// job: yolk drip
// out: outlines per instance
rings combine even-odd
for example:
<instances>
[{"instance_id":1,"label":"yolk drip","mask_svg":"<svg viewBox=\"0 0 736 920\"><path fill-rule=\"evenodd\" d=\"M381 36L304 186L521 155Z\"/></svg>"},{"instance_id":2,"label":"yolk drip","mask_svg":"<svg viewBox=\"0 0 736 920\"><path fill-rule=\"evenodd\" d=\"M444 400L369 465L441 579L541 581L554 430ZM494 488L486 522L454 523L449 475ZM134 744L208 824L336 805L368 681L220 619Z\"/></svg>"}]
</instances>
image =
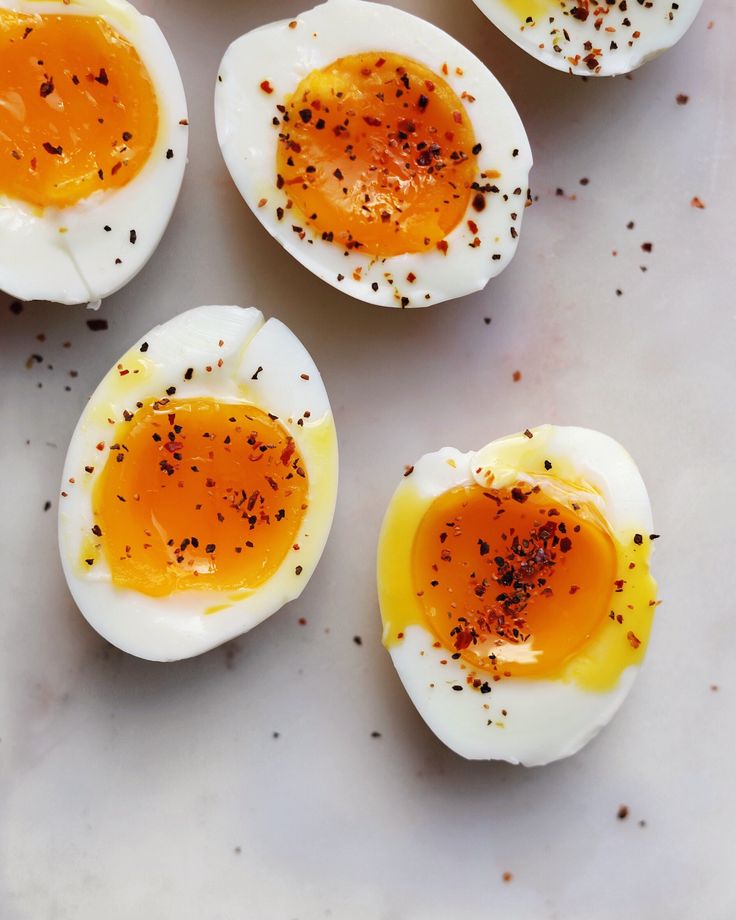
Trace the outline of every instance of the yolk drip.
<instances>
[{"instance_id":1,"label":"yolk drip","mask_svg":"<svg viewBox=\"0 0 736 920\"><path fill-rule=\"evenodd\" d=\"M196 587L223 591L256 588L273 575L293 547L307 507L308 478L293 439L277 420L253 406L226 404L206 398L178 402L166 399L145 404L134 416L124 438L113 449L94 491L95 535L101 539L114 584L156 597Z\"/></svg>"},{"instance_id":2,"label":"yolk drip","mask_svg":"<svg viewBox=\"0 0 736 920\"><path fill-rule=\"evenodd\" d=\"M303 79L283 111L277 158L278 185L304 216L305 221L327 241L380 258L421 252L437 246L462 220L468 207L476 175L477 147L472 124L461 100L443 78L417 62L389 52L371 52L341 58L322 70L314 70Z\"/></svg>"},{"instance_id":3,"label":"yolk drip","mask_svg":"<svg viewBox=\"0 0 736 920\"><path fill-rule=\"evenodd\" d=\"M478 486L453 490L438 497L428 509L417 532L412 555L413 584L426 618L442 646L475 669L503 676L545 677L560 672L568 661L585 646L608 617L616 576L616 553L611 537L596 523L555 502L536 489L520 485L511 490L487 490Z\"/></svg>"},{"instance_id":4,"label":"yolk drip","mask_svg":"<svg viewBox=\"0 0 736 920\"><path fill-rule=\"evenodd\" d=\"M158 105L151 79L135 48L100 18L72 15L28 15L0 9L0 194L40 207L68 207L98 190L122 187L133 179L148 160L158 134Z\"/></svg>"}]
</instances>

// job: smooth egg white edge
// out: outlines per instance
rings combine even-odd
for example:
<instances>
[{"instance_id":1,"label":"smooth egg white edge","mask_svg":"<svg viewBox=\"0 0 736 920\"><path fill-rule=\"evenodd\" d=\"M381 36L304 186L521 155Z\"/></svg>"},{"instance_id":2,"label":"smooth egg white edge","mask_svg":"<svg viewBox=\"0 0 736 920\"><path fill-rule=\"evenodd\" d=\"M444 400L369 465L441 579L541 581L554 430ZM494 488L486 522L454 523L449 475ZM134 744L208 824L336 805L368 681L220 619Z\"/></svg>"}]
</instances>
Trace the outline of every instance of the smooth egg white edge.
<instances>
[{"instance_id":1,"label":"smooth egg white edge","mask_svg":"<svg viewBox=\"0 0 736 920\"><path fill-rule=\"evenodd\" d=\"M71 440L63 472L59 513L59 542L63 570L75 602L92 627L115 646L141 658L167 662L198 655L253 628L303 592L319 561L331 528L337 496L338 472L337 441L328 397L316 365L296 336L276 318L265 321L258 309L232 306L210 306L192 309L151 330L123 356L120 363L132 368L140 361L141 375L127 374L122 392L116 364L99 385L81 416ZM308 479L308 509L294 541L301 549L290 550L279 569L248 597L233 601L234 592L188 590L157 598L114 586L102 552L93 569L81 571L81 550L93 527L92 489L107 460L109 443L118 429L107 422L108 415L117 420L138 401L163 396L166 387L176 384L176 401L204 396L258 407L275 415L293 438L304 461ZM202 364L220 359L224 365L202 382ZM189 366L197 368L191 381L185 383L182 376ZM223 604L229 608L207 615L206 610ZM85 475L84 466L96 465L93 475ZM96 450L98 442L105 442L105 452ZM139 351L144 341L149 346L145 354ZM251 377L262 366L257 381Z\"/></svg>"},{"instance_id":2,"label":"smooth egg white edge","mask_svg":"<svg viewBox=\"0 0 736 920\"><path fill-rule=\"evenodd\" d=\"M400 306L402 296L409 298L409 307L427 306L483 289L489 280L507 266L515 253L527 196L532 157L524 127L511 99L487 67L460 43L435 26L402 10L364 0L331 0L293 19L265 25L232 42L222 59L215 91L215 111L218 140L227 166L239 192L267 231L306 268L334 287L360 300L388 307ZM502 178L492 180L500 192L488 195L485 209L479 213L470 207L460 224L446 237L449 247L447 256L437 250L382 259L351 252L347 258L342 247L325 241L305 227L310 244L292 231L292 224L302 225L297 211L287 211L281 223L276 216L276 207L285 207L288 195L275 187L278 128L271 123L278 105L293 93L306 75L348 54L390 51L418 61L439 74L445 62L450 72L442 77L460 97L465 90L477 100L464 103L482 150L478 157L478 177L482 171L499 169ZM264 93L259 85L268 79L274 93ZM466 223L470 218L478 225L478 234L471 233ZM476 234L483 243L477 248L470 247ZM352 276L358 265L363 270L359 281ZM411 272L417 277L413 284L405 280ZM264 197L269 204L258 207ZM454 68L462 67L462 77Z\"/></svg>"},{"instance_id":3,"label":"smooth egg white edge","mask_svg":"<svg viewBox=\"0 0 736 920\"><path fill-rule=\"evenodd\" d=\"M71 5L28 0L0 3L1 8L21 13L100 16L135 47L151 77L159 107L159 134L147 162L136 177L121 188L97 192L67 208L46 208L41 216L36 215L32 206L0 195L0 290L23 301L44 300L66 304L95 303L120 289L135 277L153 255L170 221L182 184L188 149L188 115L183 83L173 54L157 23L123 0L77 0ZM130 242L130 230L136 230L136 244Z\"/></svg>"},{"instance_id":4,"label":"smooth egg white edge","mask_svg":"<svg viewBox=\"0 0 736 920\"><path fill-rule=\"evenodd\" d=\"M583 690L575 684L556 680L512 678L491 683L491 693L483 694L466 686L468 671L449 656L447 648L435 648L436 636L416 623L404 630L404 638L387 649L398 675L415 708L433 733L449 748L466 759L498 760L537 767L575 754L608 723L627 697L639 670L639 664L625 668L612 691L603 692ZM652 532L651 507L645 486L633 459L618 442L599 432L581 428L544 425L530 430L534 438L519 434L500 439L475 452L463 453L451 447L425 455L415 464L411 475L401 481L387 509L378 548L378 579L385 638L390 634L390 615L387 609L391 586L383 584L382 548L391 524L392 505L408 490L428 504L451 489L485 483L482 474L491 467L495 471L494 488L504 488L518 481L535 482L532 475L511 467L509 460L520 448L527 452L522 465L537 468L548 458L562 475L570 471L571 461L580 471L578 482L590 484L601 492L601 509L617 539L631 539L636 532ZM462 685L463 692L453 691L453 685ZM412 549L407 548L407 563ZM616 509L623 500L624 509Z\"/></svg>"},{"instance_id":5,"label":"smooth egg white edge","mask_svg":"<svg viewBox=\"0 0 736 920\"><path fill-rule=\"evenodd\" d=\"M642 35L631 47L621 33L606 33L605 22L600 30L596 30L593 24L596 18L592 12L586 21L580 21L570 15L565 16L559 2L546 0L550 10L533 25L525 24L516 12L503 0L474 0L475 4L498 29L519 47L541 62L559 71L584 76L615 76L625 74L637 69L675 45L687 32L700 10L703 0L681 0L673 22L665 18L673 4L662 0L654 0L654 6L645 9L635 0L631 0L624 12L633 24L626 36L640 29ZM593 46L602 50L600 70L591 69L582 61L576 65L569 63L568 56L580 53L582 58L589 52L583 46L586 41L592 42ZM551 26L548 19L554 15L560 28L564 27L571 39L559 54L553 50L554 42L550 35ZM609 43L615 40L619 47L611 51ZM618 3L614 12L619 15ZM654 20L659 14L662 18L658 21Z\"/></svg>"}]
</instances>

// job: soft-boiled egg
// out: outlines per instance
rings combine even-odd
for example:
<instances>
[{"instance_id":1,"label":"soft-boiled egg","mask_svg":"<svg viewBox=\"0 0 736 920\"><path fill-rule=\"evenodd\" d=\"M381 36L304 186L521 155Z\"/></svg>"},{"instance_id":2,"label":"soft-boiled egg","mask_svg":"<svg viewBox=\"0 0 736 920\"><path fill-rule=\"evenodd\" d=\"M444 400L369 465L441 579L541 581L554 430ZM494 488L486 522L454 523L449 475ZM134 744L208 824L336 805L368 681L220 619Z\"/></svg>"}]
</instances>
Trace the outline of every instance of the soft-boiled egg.
<instances>
[{"instance_id":1,"label":"soft-boiled egg","mask_svg":"<svg viewBox=\"0 0 736 920\"><path fill-rule=\"evenodd\" d=\"M153 329L117 362L93 393L72 437L64 469L59 516L60 551L67 582L82 613L98 632L122 650L151 660L174 660L197 655L251 629L303 591L320 558L331 526L337 491L338 466L336 433L327 395L318 370L303 345L286 326L252 308L210 306L193 309Z\"/></svg>"},{"instance_id":2,"label":"soft-boiled egg","mask_svg":"<svg viewBox=\"0 0 736 920\"><path fill-rule=\"evenodd\" d=\"M593 0L473 0L498 29L528 53L553 68L578 75L613 76L632 71L671 47L681 39L693 22L702 4L702 0L645 0L607 0L600 2Z\"/></svg>"},{"instance_id":3,"label":"soft-boiled egg","mask_svg":"<svg viewBox=\"0 0 736 920\"><path fill-rule=\"evenodd\" d=\"M0 0L0 289L22 300L42 299L64 303L96 302L129 282L152 256L167 226L181 187L187 153L188 127L186 101L178 69L166 40L155 22L123 0Z\"/></svg>"},{"instance_id":4,"label":"soft-boiled egg","mask_svg":"<svg viewBox=\"0 0 736 920\"><path fill-rule=\"evenodd\" d=\"M508 264L515 252L528 192L528 174L533 160L524 129L511 100L484 64L455 40L431 24L390 6L359 0L330 0L292 20L267 25L239 38L227 50L219 70L215 100L217 132L226 164L241 194L263 225L294 257L323 280L357 298L384 306L416 308L479 290Z\"/></svg>"},{"instance_id":5,"label":"soft-boiled egg","mask_svg":"<svg viewBox=\"0 0 736 920\"><path fill-rule=\"evenodd\" d=\"M378 579L384 642L407 692L426 723L446 745L463 757L539 765L574 754L610 720L629 692L644 656L656 605L656 585L650 574L652 516L646 489L632 458L618 443L603 434L582 428L543 426L492 442L479 452L463 453L449 447L425 456L406 471L385 516L378 552Z\"/></svg>"}]
</instances>

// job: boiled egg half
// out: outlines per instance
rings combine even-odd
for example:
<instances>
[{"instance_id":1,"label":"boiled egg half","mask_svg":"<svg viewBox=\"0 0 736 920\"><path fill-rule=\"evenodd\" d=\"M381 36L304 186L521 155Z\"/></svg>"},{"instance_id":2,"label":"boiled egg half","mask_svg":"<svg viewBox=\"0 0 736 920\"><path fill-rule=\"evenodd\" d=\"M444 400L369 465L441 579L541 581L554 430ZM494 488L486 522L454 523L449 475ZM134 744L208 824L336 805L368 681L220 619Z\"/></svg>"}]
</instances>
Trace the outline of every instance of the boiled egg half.
<instances>
[{"instance_id":1,"label":"boiled egg half","mask_svg":"<svg viewBox=\"0 0 736 920\"><path fill-rule=\"evenodd\" d=\"M676 44L691 26L702 4L702 0L645 0L607 0L600 2L593 0L473 0L483 13L509 38L534 57L553 68L574 74L590 76L614 76L632 71Z\"/></svg>"},{"instance_id":2,"label":"boiled egg half","mask_svg":"<svg viewBox=\"0 0 736 920\"><path fill-rule=\"evenodd\" d=\"M152 330L122 356L93 393L72 437L64 469L59 514L59 538L63 567L73 598L91 625L114 645L141 658L172 661L196 655L251 629L302 592L320 559L331 525L336 499L338 468L336 433L328 398L319 372L303 345L286 326L252 308L209 306L191 310Z\"/></svg>"},{"instance_id":3,"label":"boiled egg half","mask_svg":"<svg viewBox=\"0 0 736 920\"><path fill-rule=\"evenodd\" d=\"M149 260L166 229L180 190L186 161L188 134L187 108L181 78L169 46L156 23L123 0L0 1L0 289L23 301L40 299L72 304L99 301L129 282Z\"/></svg>"},{"instance_id":4,"label":"boiled egg half","mask_svg":"<svg viewBox=\"0 0 736 920\"><path fill-rule=\"evenodd\" d=\"M656 604L656 586L650 573L652 518L646 489L632 458L618 443L603 434L583 428L544 426L492 442L480 451L465 454L449 447L425 456L407 470L386 512L378 550L378 580L384 642L407 692L426 723L447 746L464 757L540 765L574 754L610 720L628 693L644 657Z\"/></svg>"},{"instance_id":5,"label":"boiled egg half","mask_svg":"<svg viewBox=\"0 0 736 920\"><path fill-rule=\"evenodd\" d=\"M479 290L508 264L515 252L528 192L531 153L522 123L509 97L484 64L455 40L431 24L391 6L359 0L331 0L293 19L268 25L242 36L229 47L219 69L215 100L217 134L228 169L244 199L267 230L301 263L327 282L353 296L372 303L402 308L424 306Z\"/></svg>"}]
</instances>

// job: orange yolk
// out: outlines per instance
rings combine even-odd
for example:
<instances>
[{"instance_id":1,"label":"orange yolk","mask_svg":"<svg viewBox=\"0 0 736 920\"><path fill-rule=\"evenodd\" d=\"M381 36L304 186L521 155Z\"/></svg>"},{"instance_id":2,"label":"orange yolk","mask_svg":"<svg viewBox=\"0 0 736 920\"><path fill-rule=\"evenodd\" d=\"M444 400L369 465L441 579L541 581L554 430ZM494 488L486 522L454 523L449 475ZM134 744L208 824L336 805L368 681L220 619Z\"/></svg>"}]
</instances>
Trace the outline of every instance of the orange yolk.
<instances>
[{"instance_id":1,"label":"orange yolk","mask_svg":"<svg viewBox=\"0 0 736 920\"><path fill-rule=\"evenodd\" d=\"M309 225L326 240L379 258L434 249L461 222L469 205L476 176L478 148L471 122L462 102L445 80L420 63L389 52L372 52L343 57L321 70L314 70L303 79L283 111L277 158L278 183Z\"/></svg>"},{"instance_id":2,"label":"orange yolk","mask_svg":"<svg viewBox=\"0 0 736 920\"><path fill-rule=\"evenodd\" d=\"M437 498L423 517L413 548L413 584L428 621L442 646L477 670L499 676L545 677L555 675L582 649L608 617L616 576L616 553L611 537L596 523L549 499L540 490L521 484L511 490L488 490L477 486L452 490Z\"/></svg>"},{"instance_id":3,"label":"orange yolk","mask_svg":"<svg viewBox=\"0 0 736 920\"><path fill-rule=\"evenodd\" d=\"M158 134L158 105L151 79L135 48L100 18L72 15L28 15L0 9L0 194L39 207L52 206L61 208L70 206L98 190L122 187L136 176L150 156Z\"/></svg>"},{"instance_id":4,"label":"orange yolk","mask_svg":"<svg viewBox=\"0 0 736 920\"><path fill-rule=\"evenodd\" d=\"M114 584L156 597L187 589L231 590L256 588L274 574L294 545L307 506L308 478L293 439L276 419L252 406L227 404L204 398L187 401L162 400L148 403L136 412L123 439L114 445L96 487L94 497L95 527L92 533L101 539Z\"/></svg>"}]
</instances>

